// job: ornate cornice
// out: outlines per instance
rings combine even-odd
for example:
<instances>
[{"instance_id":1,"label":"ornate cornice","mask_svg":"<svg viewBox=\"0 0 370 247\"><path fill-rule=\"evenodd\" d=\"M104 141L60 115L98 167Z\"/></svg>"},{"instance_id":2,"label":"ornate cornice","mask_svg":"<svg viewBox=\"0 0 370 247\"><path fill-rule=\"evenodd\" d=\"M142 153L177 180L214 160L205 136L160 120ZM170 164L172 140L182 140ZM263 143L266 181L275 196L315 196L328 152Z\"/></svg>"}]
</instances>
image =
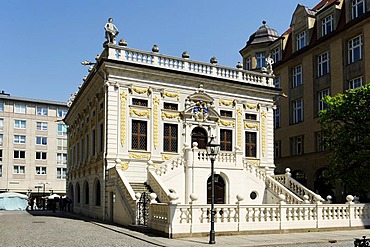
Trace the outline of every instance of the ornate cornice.
<instances>
[{"instance_id":1,"label":"ornate cornice","mask_svg":"<svg viewBox=\"0 0 370 247\"><path fill-rule=\"evenodd\" d=\"M138 94L145 94L150 95L151 91L149 87L147 88L143 88L131 86L130 91L131 93L134 92Z\"/></svg>"},{"instance_id":2,"label":"ornate cornice","mask_svg":"<svg viewBox=\"0 0 370 247\"><path fill-rule=\"evenodd\" d=\"M246 102L245 107L251 109L255 109L257 112L259 108L258 105L259 104L251 104L247 103Z\"/></svg>"}]
</instances>

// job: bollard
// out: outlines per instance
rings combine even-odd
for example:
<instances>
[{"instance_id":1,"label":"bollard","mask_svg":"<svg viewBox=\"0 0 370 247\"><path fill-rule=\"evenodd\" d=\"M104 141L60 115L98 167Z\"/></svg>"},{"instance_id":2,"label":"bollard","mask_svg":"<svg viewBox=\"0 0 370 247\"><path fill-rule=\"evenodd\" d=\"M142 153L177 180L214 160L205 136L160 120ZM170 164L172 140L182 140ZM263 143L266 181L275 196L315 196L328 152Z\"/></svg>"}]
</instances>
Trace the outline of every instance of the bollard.
<instances>
[{"instance_id":1,"label":"bollard","mask_svg":"<svg viewBox=\"0 0 370 247\"><path fill-rule=\"evenodd\" d=\"M355 238L354 241L354 246L357 247L363 247L370 246L370 239L366 239L366 236L363 236L362 239L358 238Z\"/></svg>"}]
</instances>

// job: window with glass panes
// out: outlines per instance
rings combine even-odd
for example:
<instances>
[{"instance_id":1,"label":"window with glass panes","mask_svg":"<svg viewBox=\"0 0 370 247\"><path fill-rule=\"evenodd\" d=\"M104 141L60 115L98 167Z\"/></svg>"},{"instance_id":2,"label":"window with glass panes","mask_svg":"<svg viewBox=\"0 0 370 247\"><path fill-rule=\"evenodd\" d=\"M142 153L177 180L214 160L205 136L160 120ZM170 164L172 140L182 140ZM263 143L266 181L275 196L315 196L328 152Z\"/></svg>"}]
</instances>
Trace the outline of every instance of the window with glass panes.
<instances>
[{"instance_id":1,"label":"window with glass panes","mask_svg":"<svg viewBox=\"0 0 370 247\"><path fill-rule=\"evenodd\" d=\"M14 113L18 113L25 114L26 112L26 105L19 104L15 104L14 107Z\"/></svg>"},{"instance_id":2,"label":"window with glass panes","mask_svg":"<svg viewBox=\"0 0 370 247\"><path fill-rule=\"evenodd\" d=\"M327 52L324 53L318 56L318 77L328 74L330 72L329 59L329 53Z\"/></svg>"},{"instance_id":3,"label":"window with glass panes","mask_svg":"<svg viewBox=\"0 0 370 247\"><path fill-rule=\"evenodd\" d=\"M274 110L274 127L276 128L280 128L281 126L281 119L280 112L280 108L278 105Z\"/></svg>"},{"instance_id":4,"label":"window with glass panes","mask_svg":"<svg viewBox=\"0 0 370 247\"><path fill-rule=\"evenodd\" d=\"M67 125L63 124L58 124L57 129L59 137L60 136L66 136L67 134Z\"/></svg>"},{"instance_id":5,"label":"window with glass panes","mask_svg":"<svg viewBox=\"0 0 370 247\"><path fill-rule=\"evenodd\" d=\"M257 133L255 132L245 132L245 151L246 157L257 157Z\"/></svg>"},{"instance_id":6,"label":"window with glass panes","mask_svg":"<svg viewBox=\"0 0 370 247\"><path fill-rule=\"evenodd\" d=\"M48 108L46 107L41 107L37 106L36 109L36 115L38 115L47 116L48 114Z\"/></svg>"},{"instance_id":7,"label":"window with glass panes","mask_svg":"<svg viewBox=\"0 0 370 247\"><path fill-rule=\"evenodd\" d=\"M46 122L36 122L36 129L42 131L47 131L48 127L48 123Z\"/></svg>"},{"instance_id":8,"label":"window with glass panes","mask_svg":"<svg viewBox=\"0 0 370 247\"><path fill-rule=\"evenodd\" d=\"M332 32L333 30L333 15L330 15L326 16L326 17L322 19L322 36L324 36Z\"/></svg>"},{"instance_id":9,"label":"window with glass panes","mask_svg":"<svg viewBox=\"0 0 370 247\"><path fill-rule=\"evenodd\" d=\"M323 110L327 108L327 105L323 100L324 97L329 95L330 92L329 89L325 89L321 91L319 91L318 96L318 109L319 111Z\"/></svg>"},{"instance_id":10,"label":"window with glass panes","mask_svg":"<svg viewBox=\"0 0 370 247\"><path fill-rule=\"evenodd\" d=\"M13 153L13 158L16 159L25 159L25 151L23 150L14 150Z\"/></svg>"},{"instance_id":11,"label":"window with glass panes","mask_svg":"<svg viewBox=\"0 0 370 247\"><path fill-rule=\"evenodd\" d=\"M350 64L362 59L362 45L363 47L362 35L360 35L348 41L348 63Z\"/></svg>"},{"instance_id":12,"label":"window with glass panes","mask_svg":"<svg viewBox=\"0 0 370 247\"><path fill-rule=\"evenodd\" d=\"M66 179L67 171L67 169L65 168L57 168L57 179Z\"/></svg>"},{"instance_id":13,"label":"window with glass panes","mask_svg":"<svg viewBox=\"0 0 370 247\"><path fill-rule=\"evenodd\" d=\"M281 156L281 141L275 141L274 146L274 157L276 158L280 158Z\"/></svg>"},{"instance_id":14,"label":"window with glass panes","mask_svg":"<svg viewBox=\"0 0 370 247\"><path fill-rule=\"evenodd\" d=\"M4 119L2 118L0 118L0 130L1 132L4 128Z\"/></svg>"},{"instance_id":15,"label":"window with glass panes","mask_svg":"<svg viewBox=\"0 0 370 247\"><path fill-rule=\"evenodd\" d=\"M293 124L298 123L303 121L303 101L302 99L298 99L293 101L292 102L292 107L293 115L292 113L293 120Z\"/></svg>"},{"instance_id":16,"label":"window with glass panes","mask_svg":"<svg viewBox=\"0 0 370 247\"><path fill-rule=\"evenodd\" d=\"M132 101L132 105L140 106L144 106L147 107L148 105L148 100L141 99L135 98L133 98Z\"/></svg>"},{"instance_id":17,"label":"window with glass panes","mask_svg":"<svg viewBox=\"0 0 370 247\"><path fill-rule=\"evenodd\" d=\"M296 36L296 47L297 49L295 50L299 50L306 46L306 32L304 31L300 33Z\"/></svg>"},{"instance_id":18,"label":"window with glass panes","mask_svg":"<svg viewBox=\"0 0 370 247\"><path fill-rule=\"evenodd\" d=\"M226 129L221 129L220 132L220 150L225 151L232 151L232 130Z\"/></svg>"},{"instance_id":19,"label":"window with glass panes","mask_svg":"<svg viewBox=\"0 0 370 247\"><path fill-rule=\"evenodd\" d=\"M42 137L38 136L37 138L36 136L36 144L39 145L47 145L47 137Z\"/></svg>"},{"instance_id":20,"label":"window with glass panes","mask_svg":"<svg viewBox=\"0 0 370 247\"><path fill-rule=\"evenodd\" d=\"M165 122L163 132L164 130L163 137L163 150L166 152L177 152L178 150L178 125L176 124L168 124L166 123Z\"/></svg>"},{"instance_id":21,"label":"window with glass panes","mask_svg":"<svg viewBox=\"0 0 370 247\"><path fill-rule=\"evenodd\" d=\"M13 173L16 174L25 174L25 166L18 165L14 165L13 168Z\"/></svg>"},{"instance_id":22,"label":"window with glass panes","mask_svg":"<svg viewBox=\"0 0 370 247\"><path fill-rule=\"evenodd\" d=\"M245 119L252 120L257 120L257 115L255 114L250 113L246 113L245 115Z\"/></svg>"},{"instance_id":23,"label":"window with glass panes","mask_svg":"<svg viewBox=\"0 0 370 247\"><path fill-rule=\"evenodd\" d=\"M363 0L352 0L351 4L352 14L352 19L354 19L365 13L365 1Z\"/></svg>"},{"instance_id":24,"label":"window with glass panes","mask_svg":"<svg viewBox=\"0 0 370 247\"><path fill-rule=\"evenodd\" d=\"M294 155L299 155L303 154L303 136L298 136L296 137L290 138L291 146L291 154Z\"/></svg>"},{"instance_id":25,"label":"window with glass panes","mask_svg":"<svg viewBox=\"0 0 370 247\"><path fill-rule=\"evenodd\" d=\"M292 70L292 87L294 88L299 86L302 85L302 66L300 65L295 67Z\"/></svg>"},{"instance_id":26,"label":"window with glass panes","mask_svg":"<svg viewBox=\"0 0 370 247\"><path fill-rule=\"evenodd\" d=\"M178 110L178 104L174 103L172 103L164 102L164 109L173 110Z\"/></svg>"},{"instance_id":27,"label":"window with glass panes","mask_svg":"<svg viewBox=\"0 0 370 247\"><path fill-rule=\"evenodd\" d=\"M232 111L222 110L220 110L220 115L223 117L232 117Z\"/></svg>"},{"instance_id":28,"label":"window with glass panes","mask_svg":"<svg viewBox=\"0 0 370 247\"><path fill-rule=\"evenodd\" d=\"M0 102L0 112L4 112L4 103L2 102Z\"/></svg>"},{"instance_id":29,"label":"window with glass panes","mask_svg":"<svg viewBox=\"0 0 370 247\"><path fill-rule=\"evenodd\" d=\"M141 150L147 150L147 122L145 121L136 120L132 120L132 146L131 144L132 149Z\"/></svg>"},{"instance_id":30,"label":"window with glass panes","mask_svg":"<svg viewBox=\"0 0 370 247\"><path fill-rule=\"evenodd\" d=\"M265 61L266 63L265 57L265 53L256 53L257 67L255 68L259 69L263 67L265 67Z\"/></svg>"},{"instance_id":31,"label":"window with glass panes","mask_svg":"<svg viewBox=\"0 0 370 247\"><path fill-rule=\"evenodd\" d=\"M3 146L3 134L0 134L0 146Z\"/></svg>"},{"instance_id":32,"label":"window with glass panes","mask_svg":"<svg viewBox=\"0 0 370 247\"><path fill-rule=\"evenodd\" d=\"M46 152L36 151L36 160L46 160L47 158L47 153Z\"/></svg>"},{"instance_id":33,"label":"window with glass panes","mask_svg":"<svg viewBox=\"0 0 370 247\"><path fill-rule=\"evenodd\" d=\"M58 117L63 118L65 117L68 111L63 109L58 109L58 110L57 114L58 112Z\"/></svg>"},{"instance_id":34,"label":"window with glass panes","mask_svg":"<svg viewBox=\"0 0 370 247\"><path fill-rule=\"evenodd\" d=\"M67 154L65 153L57 153L57 164L67 164Z\"/></svg>"},{"instance_id":35,"label":"window with glass panes","mask_svg":"<svg viewBox=\"0 0 370 247\"><path fill-rule=\"evenodd\" d=\"M26 142L26 136L22 135L14 135L14 143L17 144L25 144Z\"/></svg>"},{"instance_id":36,"label":"window with glass panes","mask_svg":"<svg viewBox=\"0 0 370 247\"><path fill-rule=\"evenodd\" d=\"M273 60L275 63L279 61L280 61L280 48L276 48L271 51L271 56Z\"/></svg>"},{"instance_id":37,"label":"window with glass panes","mask_svg":"<svg viewBox=\"0 0 370 247\"><path fill-rule=\"evenodd\" d=\"M26 127L26 120L14 120L14 128L17 129L25 129Z\"/></svg>"},{"instance_id":38,"label":"window with glass panes","mask_svg":"<svg viewBox=\"0 0 370 247\"><path fill-rule=\"evenodd\" d=\"M349 81L349 89L355 89L363 86L363 77L358 77Z\"/></svg>"},{"instance_id":39,"label":"window with glass panes","mask_svg":"<svg viewBox=\"0 0 370 247\"><path fill-rule=\"evenodd\" d=\"M36 174L39 175L45 175L46 173L47 168L45 167L36 167Z\"/></svg>"},{"instance_id":40,"label":"window with glass panes","mask_svg":"<svg viewBox=\"0 0 370 247\"><path fill-rule=\"evenodd\" d=\"M281 87L280 80L280 76L276 76L274 79L274 84L275 88L280 88Z\"/></svg>"},{"instance_id":41,"label":"window with glass panes","mask_svg":"<svg viewBox=\"0 0 370 247\"><path fill-rule=\"evenodd\" d=\"M251 70L251 57L247 57L249 58L246 58L246 70Z\"/></svg>"}]
</instances>

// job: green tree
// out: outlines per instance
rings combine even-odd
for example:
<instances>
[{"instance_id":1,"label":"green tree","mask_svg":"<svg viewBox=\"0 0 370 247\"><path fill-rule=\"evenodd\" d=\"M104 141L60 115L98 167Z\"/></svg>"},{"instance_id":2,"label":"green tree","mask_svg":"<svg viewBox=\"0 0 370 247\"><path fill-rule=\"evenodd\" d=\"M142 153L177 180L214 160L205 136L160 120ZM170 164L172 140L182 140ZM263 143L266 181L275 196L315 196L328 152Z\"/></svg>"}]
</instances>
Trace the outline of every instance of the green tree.
<instances>
[{"instance_id":1,"label":"green tree","mask_svg":"<svg viewBox=\"0 0 370 247\"><path fill-rule=\"evenodd\" d=\"M324 138L324 144L328 151L328 156L329 160L328 171L330 182L341 185L344 189L344 193L364 197L370 190L370 84L367 84L360 88L346 91L346 93L333 96L328 96L324 98L327 108L320 112L320 123Z\"/></svg>"}]
</instances>

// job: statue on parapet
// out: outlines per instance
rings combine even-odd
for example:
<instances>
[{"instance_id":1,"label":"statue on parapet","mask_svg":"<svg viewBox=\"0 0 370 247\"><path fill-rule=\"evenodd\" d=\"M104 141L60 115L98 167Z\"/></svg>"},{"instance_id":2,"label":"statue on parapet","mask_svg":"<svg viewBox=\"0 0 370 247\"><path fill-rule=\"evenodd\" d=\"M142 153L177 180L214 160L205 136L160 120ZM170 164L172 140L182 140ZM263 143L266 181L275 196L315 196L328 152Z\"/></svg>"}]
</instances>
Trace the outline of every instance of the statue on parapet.
<instances>
[{"instance_id":1,"label":"statue on parapet","mask_svg":"<svg viewBox=\"0 0 370 247\"><path fill-rule=\"evenodd\" d=\"M116 44L116 37L119 33L119 31L117 27L111 22L113 22L113 18L109 18L107 23L106 23L104 27L105 31L105 36L107 40L107 43Z\"/></svg>"}]
</instances>

